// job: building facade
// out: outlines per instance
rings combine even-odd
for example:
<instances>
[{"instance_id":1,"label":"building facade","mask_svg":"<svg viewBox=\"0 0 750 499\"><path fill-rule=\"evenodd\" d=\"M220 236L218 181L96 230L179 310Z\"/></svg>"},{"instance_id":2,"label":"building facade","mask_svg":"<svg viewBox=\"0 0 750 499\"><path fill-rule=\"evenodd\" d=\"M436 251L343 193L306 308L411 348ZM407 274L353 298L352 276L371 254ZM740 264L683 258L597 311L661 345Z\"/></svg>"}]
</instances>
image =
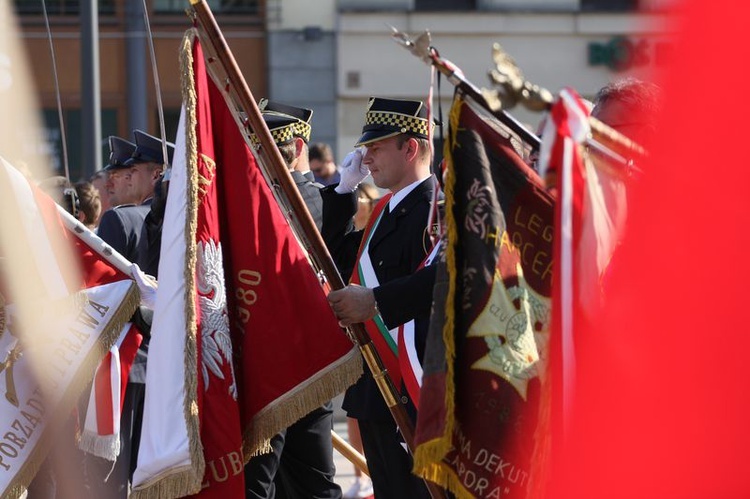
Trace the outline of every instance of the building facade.
<instances>
[{"instance_id":1,"label":"building facade","mask_svg":"<svg viewBox=\"0 0 750 499\"><path fill-rule=\"evenodd\" d=\"M368 98L372 95L425 100L430 85L430 68L390 39L391 26L415 36L428 29L440 54L460 67L469 80L478 86L489 86L487 73L492 65L491 47L498 42L512 55L529 80L554 92L565 86L574 86L584 97L592 97L597 89L618 76L658 71L669 55L669 19L663 12L665 5L652 1L637 11L635 0L212 0L208 1L256 99L265 98L314 109L312 140L331 143L339 161L352 147L360 131ZM141 0L98 0L102 141L102 156L106 154L105 138L112 133L128 138L135 127L159 135L157 105ZM79 0L47 0L68 138L69 159L73 179L82 178L89 168L81 163L81 102L81 28ZM178 45L190 22L184 13L188 0L147 0L169 140L173 140L180 104ZM13 0L19 14L47 124L47 142L58 166L61 162L61 141L50 52L39 0ZM540 117L522 109L511 110L516 118L534 128ZM447 113L453 88L444 81L438 101Z\"/></svg>"},{"instance_id":2,"label":"building facade","mask_svg":"<svg viewBox=\"0 0 750 499\"><path fill-rule=\"evenodd\" d=\"M637 5L634 0L347 0L306 2L302 0L278 0L276 24L269 26L269 40L283 36L296 44L276 45L269 41L269 63L272 68L281 60L297 57L306 61L326 60L325 65L310 68L304 63L291 69L296 75L281 87L270 81L269 92L280 99L295 100L300 105L326 109L322 116L314 115L313 139L331 142L338 159L343 158L358 138L367 102L372 94L397 98L426 99L430 84L430 71L426 65L390 39L391 26L415 36L429 29L433 44L442 56L460 66L469 81L480 87L489 85L487 74L492 65L491 51L493 43L500 43L515 59L529 80L554 92L565 86L573 86L585 97L593 97L595 91L613 78L657 72L669 55L667 3L653 1ZM511 113L533 129L541 117L523 109L516 109ZM443 80L441 101L447 113L453 88ZM315 82L317 89L308 89L308 82ZM331 122L331 109L336 111ZM324 67L325 75L318 73Z\"/></svg>"},{"instance_id":3,"label":"building facade","mask_svg":"<svg viewBox=\"0 0 750 499\"><path fill-rule=\"evenodd\" d=\"M105 137L115 134L132 140L132 130L138 128L158 136L160 131L154 78L141 0L98 0L99 66L102 135L99 140L105 164L108 151ZM72 180L84 178L91 173L91 166L82 164L83 143L91 138L82 136L81 104L87 96L82 95L82 53L81 0L45 0L54 47ZM178 51L183 34L192 24L184 12L189 3L185 0L147 0L148 17L152 34L165 117L167 139L174 140L181 102ZM260 93L266 92L266 52L265 3L259 0L210 0L210 5L251 88ZM41 2L36 0L14 0L15 6L43 109L49 152L56 168L61 172L62 156L60 125L58 117L54 73Z\"/></svg>"}]
</instances>

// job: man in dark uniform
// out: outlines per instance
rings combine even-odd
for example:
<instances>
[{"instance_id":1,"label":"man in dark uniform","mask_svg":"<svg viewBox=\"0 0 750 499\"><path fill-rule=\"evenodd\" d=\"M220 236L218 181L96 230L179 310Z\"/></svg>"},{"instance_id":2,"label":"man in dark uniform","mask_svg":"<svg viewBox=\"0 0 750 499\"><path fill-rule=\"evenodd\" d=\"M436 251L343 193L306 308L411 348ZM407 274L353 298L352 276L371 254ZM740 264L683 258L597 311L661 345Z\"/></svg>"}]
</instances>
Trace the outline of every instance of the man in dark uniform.
<instances>
[{"instance_id":1,"label":"man in dark uniform","mask_svg":"<svg viewBox=\"0 0 750 499\"><path fill-rule=\"evenodd\" d=\"M174 144L167 142L167 161L164 162L162 141L158 138L136 129L134 133L137 146L132 156L126 163L131 167L130 174L131 191L138 200L138 204L148 206L149 210L142 225L137 254L135 261L146 274L158 277L158 261L160 252L161 232L161 224L166 201L161 189L162 185L162 175L167 164L171 164L174 153Z\"/></svg>"},{"instance_id":2,"label":"man in dark uniform","mask_svg":"<svg viewBox=\"0 0 750 499\"><path fill-rule=\"evenodd\" d=\"M246 498L261 499L283 498L308 499L339 499L343 496L340 487L333 481L335 472L331 434L333 408L329 402L310 413L271 439L272 452L251 458L245 468ZM317 226L321 228L322 204L320 196L320 185L315 183L309 167L307 145L312 131L309 122L313 111L262 100L260 104L263 117Z\"/></svg>"},{"instance_id":3,"label":"man in dark uniform","mask_svg":"<svg viewBox=\"0 0 750 499\"><path fill-rule=\"evenodd\" d=\"M165 163L161 140L139 130L134 130L135 144L127 158L122 157L124 140L110 140L112 153L109 168L116 171L127 169L128 181L127 198L132 204L118 206L103 214L97 234L131 262L142 262L147 255L142 255L143 248L149 248L140 240L148 236L144 229L146 217L150 214L155 185L161 175ZM149 334L152 311L141 308L132 319L138 326L144 337L129 374L121 420L121 450L106 486L106 494L111 497L127 497L128 483L136 466L142 418ZM167 142L167 151L170 161L174 151L174 145Z\"/></svg>"},{"instance_id":4,"label":"man in dark uniform","mask_svg":"<svg viewBox=\"0 0 750 499\"><path fill-rule=\"evenodd\" d=\"M109 173L107 189L113 208L103 214L97 232L100 237L128 260L132 262L136 261L137 248L144 219L149 210L149 206L140 206L140 198L132 191L130 183L130 165L126 164L136 149L136 145L118 137L109 136L110 160L108 165L103 169Z\"/></svg>"},{"instance_id":5,"label":"man in dark uniform","mask_svg":"<svg viewBox=\"0 0 750 499\"><path fill-rule=\"evenodd\" d=\"M104 170L107 174L106 190L112 207L102 215L97 233L101 238L130 261L135 261L137 254L137 248L144 219L149 210L148 206L136 206L136 198L130 189L130 167L125 163L132 157L137 145L119 137L109 136L110 154L109 162ZM132 418L130 408L133 404L132 385L128 383L125 405L121 419L121 452L113 468L111 462L89 454L86 459L86 471L93 496L117 498L126 498L128 494L128 477L130 461L130 450Z\"/></svg>"},{"instance_id":6,"label":"man in dark uniform","mask_svg":"<svg viewBox=\"0 0 750 499\"><path fill-rule=\"evenodd\" d=\"M422 102L372 98L369 103L362 135L355 146L365 146L350 153L343 163L340 184L323 188L324 216L323 236L340 269L345 272L355 270L363 285L351 285L329 294L329 300L342 325L370 322L367 329L379 328L372 319L378 315L386 328L392 331L399 326L414 321L414 343L420 363L423 355L429 320L435 274L434 266L420 267L430 250L427 224L435 183L430 171L430 154L427 113ZM430 497L424 483L411 473L412 459L403 446L396 426L369 370L365 371L359 382L348 390L344 402L348 416L358 419L365 453L376 497L388 499ZM365 231L354 231L352 220L357 208L356 186L369 172L376 186L390 191L380 212L375 211ZM406 390L402 387L401 394L413 416L414 410ZM357 254L365 232L367 237L360 258Z\"/></svg>"}]
</instances>

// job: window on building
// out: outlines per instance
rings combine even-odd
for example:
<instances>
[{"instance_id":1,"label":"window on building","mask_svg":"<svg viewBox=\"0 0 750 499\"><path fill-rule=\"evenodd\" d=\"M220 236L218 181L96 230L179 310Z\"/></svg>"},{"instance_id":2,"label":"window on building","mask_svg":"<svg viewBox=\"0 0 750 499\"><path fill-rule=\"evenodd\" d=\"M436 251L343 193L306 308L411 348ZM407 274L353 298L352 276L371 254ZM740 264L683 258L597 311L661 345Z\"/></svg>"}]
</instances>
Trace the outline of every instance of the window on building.
<instances>
[{"instance_id":1,"label":"window on building","mask_svg":"<svg viewBox=\"0 0 750 499\"><path fill-rule=\"evenodd\" d=\"M260 0L208 0L207 2L213 13L233 13L251 15L256 15L260 13ZM153 11L159 13L164 13L175 12L180 13L184 12L186 5L185 0L155 0L153 4Z\"/></svg>"},{"instance_id":2,"label":"window on building","mask_svg":"<svg viewBox=\"0 0 750 499\"><path fill-rule=\"evenodd\" d=\"M581 0L581 10L586 11L629 11L636 10L639 6L639 0Z\"/></svg>"},{"instance_id":3,"label":"window on building","mask_svg":"<svg viewBox=\"0 0 750 499\"><path fill-rule=\"evenodd\" d=\"M476 9L476 0L415 0L414 7L414 11L468 11Z\"/></svg>"},{"instance_id":4,"label":"window on building","mask_svg":"<svg viewBox=\"0 0 750 499\"><path fill-rule=\"evenodd\" d=\"M166 137L169 142L175 142L181 108L165 108L164 111L165 133ZM156 114L155 121L157 127L156 131L158 136L160 127L158 113Z\"/></svg>"},{"instance_id":5,"label":"window on building","mask_svg":"<svg viewBox=\"0 0 750 499\"><path fill-rule=\"evenodd\" d=\"M69 167L71 180L74 182L88 177L91 169L82 164L82 126L80 109L63 110L63 119L65 127ZM59 118L57 108L43 110L43 116L45 128L45 134L46 150L52 163L53 169L58 175L64 175L63 151ZM117 135L117 109L102 109L101 114L102 139L101 143L102 166L107 164L109 157L109 150L107 138L111 135Z\"/></svg>"},{"instance_id":6,"label":"window on building","mask_svg":"<svg viewBox=\"0 0 750 499\"><path fill-rule=\"evenodd\" d=\"M80 0L44 0L44 5L46 8L48 15L64 15L77 16L80 12ZM42 0L14 0L16 11L19 15L43 15L43 7ZM100 15L105 14L114 14L115 10L114 6L115 0L97 0L98 12Z\"/></svg>"}]
</instances>

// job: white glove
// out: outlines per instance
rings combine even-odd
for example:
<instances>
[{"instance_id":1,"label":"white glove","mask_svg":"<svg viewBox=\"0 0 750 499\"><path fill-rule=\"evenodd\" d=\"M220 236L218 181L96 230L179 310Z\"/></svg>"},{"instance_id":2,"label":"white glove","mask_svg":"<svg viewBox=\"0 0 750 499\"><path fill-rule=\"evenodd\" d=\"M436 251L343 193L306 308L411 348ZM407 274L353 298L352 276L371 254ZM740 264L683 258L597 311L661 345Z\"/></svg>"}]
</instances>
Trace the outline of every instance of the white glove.
<instances>
[{"instance_id":1,"label":"white glove","mask_svg":"<svg viewBox=\"0 0 750 499\"><path fill-rule=\"evenodd\" d=\"M368 174L369 176L369 170L366 166L362 164L363 155L362 148L357 148L346 156L342 164L341 169L340 184L334 188L335 192L342 194L354 192L357 187Z\"/></svg>"},{"instance_id":2,"label":"white glove","mask_svg":"<svg viewBox=\"0 0 750 499\"><path fill-rule=\"evenodd\" d=\"M155 278L144 273L137 264L132 264L131 269L131 274L137 285L140 293L141 301L141 305L153 310L155 307L158 284Z\"/></svg>"}]
</instances>

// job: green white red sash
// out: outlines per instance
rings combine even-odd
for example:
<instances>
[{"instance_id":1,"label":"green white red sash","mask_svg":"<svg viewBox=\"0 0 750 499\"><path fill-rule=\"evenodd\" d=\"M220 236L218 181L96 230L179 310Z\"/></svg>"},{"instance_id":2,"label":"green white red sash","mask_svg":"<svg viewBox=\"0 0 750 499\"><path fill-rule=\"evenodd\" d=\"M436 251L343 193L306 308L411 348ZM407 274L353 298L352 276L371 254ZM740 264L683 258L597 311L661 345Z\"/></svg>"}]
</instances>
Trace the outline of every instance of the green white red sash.
<instances>
[{"instance_id":1,"label":"green white red sash","mask_svg":"<svg viewBox=\"0 0 750 499\"><path fill-rule=\"evenodd\" d=\"M376 314L372 319L365 322L365 326L380 356L394 383L398 387L403 382L415 407L419 408L419 395L422 377L422 367L418 358L415 340L415 324L413 320L389 330L380 316ZM392 197L390 192L382 198L375 207L365 228L357 259L357 266L354 270L350 280L351 284L358 284L372 289L380 285L369 255L369 245L373 235L383 215L383 211ZM420 264L417 270L429 264L437 253L437 244L424 261Z\"/></svg>"}]
</instances>

